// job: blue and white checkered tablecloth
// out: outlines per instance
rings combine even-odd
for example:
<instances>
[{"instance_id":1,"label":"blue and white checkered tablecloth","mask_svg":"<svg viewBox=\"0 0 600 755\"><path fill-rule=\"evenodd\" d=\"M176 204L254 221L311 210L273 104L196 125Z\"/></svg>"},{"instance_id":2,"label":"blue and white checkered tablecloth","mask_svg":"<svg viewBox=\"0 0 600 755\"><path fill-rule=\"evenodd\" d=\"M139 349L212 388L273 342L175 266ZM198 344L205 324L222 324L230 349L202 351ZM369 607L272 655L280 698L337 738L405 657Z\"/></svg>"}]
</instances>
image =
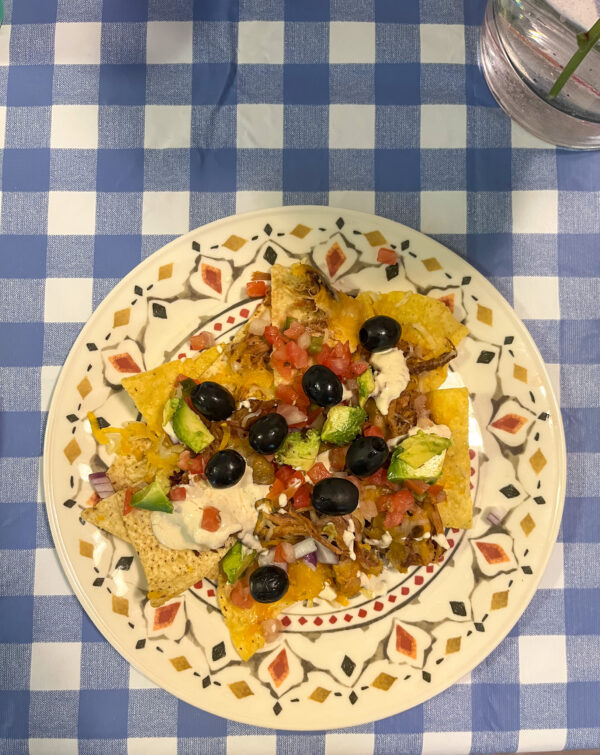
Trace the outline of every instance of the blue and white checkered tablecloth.
<instances>
[{"instance_id":1,"label":"blue and white checkered tablecloth","mask_svg":"<svg viewBox=\"0 0 600 755\"><path fill-rule=\"evenodd\" d=\"M7 1L0 39L1 240L0 244L0 753L21 753L297 753L481 753L600 747L600 321L600 154L571 153L549 147L512 125L492 100L476 61L483 0L18 0ZM155 687L128 665L92 626L67 584L56 559L43 502L39 472L42 435L53 385L76 334L106 293L141 260L175 236L211 220L253 208L298 203L327 204L375 212L429 233L470 261L512 302L540 347L560 396L567 436L569 477L564 522L541 587L515 629L492 655L460 683L425 704L392 718L341 732L298 734L255 729L198 711Z\"/></svg>"}]
</instances>

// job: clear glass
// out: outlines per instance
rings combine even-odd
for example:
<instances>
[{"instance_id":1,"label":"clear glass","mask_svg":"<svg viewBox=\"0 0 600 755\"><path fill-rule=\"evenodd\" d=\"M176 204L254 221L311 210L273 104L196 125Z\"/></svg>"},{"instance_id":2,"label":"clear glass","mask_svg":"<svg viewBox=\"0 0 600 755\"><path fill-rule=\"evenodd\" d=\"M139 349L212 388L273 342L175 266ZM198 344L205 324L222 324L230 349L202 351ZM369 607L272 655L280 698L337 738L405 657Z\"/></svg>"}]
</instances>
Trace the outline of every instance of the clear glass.
<instances>
[{"instance_id":1,"label":"clear glass","mask_svg":"<svg viewBox=\"0 0 600 755\"><path fill-rule=\"evenodd\" d=\"M600 15L600 3L595 0L489 0L481 34L481 60L485 78L495 98L509 116L540 139L560 146L582 149L600 149L600 43L593 48L554 100L549 100L547 95L562 69L577 49L577 34L590 28Z\"/></svg>"}]
</instances>

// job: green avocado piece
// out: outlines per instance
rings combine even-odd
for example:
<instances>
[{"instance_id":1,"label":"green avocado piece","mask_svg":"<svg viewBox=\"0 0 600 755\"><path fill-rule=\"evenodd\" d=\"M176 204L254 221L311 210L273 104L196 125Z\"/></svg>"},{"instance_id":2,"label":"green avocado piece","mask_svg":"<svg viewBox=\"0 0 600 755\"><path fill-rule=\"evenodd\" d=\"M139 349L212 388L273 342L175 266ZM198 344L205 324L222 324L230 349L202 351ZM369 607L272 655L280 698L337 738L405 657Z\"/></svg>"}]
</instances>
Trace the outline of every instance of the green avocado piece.
<instances>
[{"instance_id":1,"label":"green avocado piece","mask_svg":"<svg viewBox=\"0 0 600 755\"><path fill-rule=\"evenodd\" d=\"M181 399L175 398L168 399L163 408L162 423L164 428L172 418L174 413L178 407Z\"/></svg>"},{"instance_id":2,"label":"green avocado piece","mask_svg":"<svg viewBox=\"0 0 600 755\"><path fill-rule=\"evenodd\" d=\"M311 429L304 434L298 431L292 432L286 437L281 446L275 454L275 461L281 465L289 465L299 470L308 471L314 464L319 451L320 443L320 436L317 430Z\"/></svg>"},{"instance_id":3,"label":"green avocado piece","mask_svg":"<svg viewBox=\"0 0 600 755\"><path fill-rule=\"evenodd\" d=\"M172 425L175 435L193 451L199 453L212 443L214 437L199 417L188 405L184 400L179 399L177 407L172 416Z\"/></svg>"},{"instance_id":4,"label":"green avocado piece","mask_svg":"<svg viewBox=\"0 0 600 755\"><path fill-rule=\"evenodd\" d=\"M357 377L360 407L363 408L369 398L375 390L375 382L372 369L370 366L366 371Z\"/></svg>"},{"instance_id":5,"label":"green avocado piece","mask_svg":"<svg viewBox=\"0 0 600 755\"><path fill-rule=\"evenodd\" d=\"M221 561L221 565L229 583L233 584L241 577L253 561L257 555L256 551L245 549L241 542L237 541L230 549Z\"/></svg>"},{"instance_id":6,"label":"green avocado piece","mask_svg":"<svg viewBox=\"0 0 600 755\"><path fill-rule=\"evenodd\" d=\"M359 433L367 417L366 412L360 407L352 406L336 405L329 409L325 423L321 431L321 439L325 442L340 446L350 443Z\"/></svg>"},{"instance_id":7,"label":"green avocado piece","mask_svg":"<svg viewBox=\"0 0 600 755\"><path fill-rule=\"evenodd\" d=\"M173 513L173 504L165 494L158 482L154 481L146 487L133 495L129 504L135 508L144 509L152 511L159 511L169 513Z\"/></svg>"},{"instance_id":8,"label":"green avocado piece","mask_svg":"<svg viewBox=\"0 0 600 755\"><path fill-rule=\"evenodd\" d=\"M405 479L421 480L432 483L436 481L440 476L442 472L446 452L445 450L440 454L432 457L421 466L416 468L411 466L399 458L393 456L389 467L387 476L389 481L396 482L400 482Z\"/></svg>"},{"instance_id":9,"label":"green avocado piece","mask_svg":"<svg viewBox=\"0 0 600 755\"><path fill-rule=\"evenodd\" d=\"M408 437L397 447L395 451L401 460L414 468L420 467L424 464L431 458L441 453L451 445L451 440L438 435L425 433L419 430L416 434Z\"/></svg>"}]
</instances>

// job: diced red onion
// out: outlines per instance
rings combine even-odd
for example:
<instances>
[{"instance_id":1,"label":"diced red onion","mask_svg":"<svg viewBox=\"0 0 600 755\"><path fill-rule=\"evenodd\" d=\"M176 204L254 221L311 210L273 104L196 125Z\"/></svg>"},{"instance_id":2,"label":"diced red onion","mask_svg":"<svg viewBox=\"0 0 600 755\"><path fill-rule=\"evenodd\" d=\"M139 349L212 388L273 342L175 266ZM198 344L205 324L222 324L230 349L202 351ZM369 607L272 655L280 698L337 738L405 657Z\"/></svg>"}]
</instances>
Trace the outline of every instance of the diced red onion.
<instances>
[{"instance_id":1,"label":"diced red onion","mask_svg":"<svg viewBox=\"0 0 600 755\"><path fill-rule=\"evenodd\" d=\"M89 475L89 481L95 491L101 499L107 498L115 492L111 482L106 473L102 472L94 473Z\"/></svg>"},{"instance_id":2,"label":"diced red onion","mask_svg":"<svg viewBox=\"0 0 600 755\"><path fill-rule=\"evenodd\" d=\"M253 319L249 325L249 334L256 335L263 336L265 329L270 323L267 319Z\"/></svg>"},{"instance_id":3,"label":"diced red onion","mask_svg":"<svg viewBox=\"0 0 600 755\"><path fill-rule=\"evenodd\" d=\"M316 550L317 560L319 563L330 564L337 564L339 560L338 556L318 541L314 541L316 546Z\"/></svg>"},{"instance_id":4,"label":"diced red onion","mask_svg":"<svg viewBox=\"0 0 600 755\"><path fill-rule=\"evenodd\" d=\"M180 440L175 434L170 423L165 426L163 426L163 430L171 442L175 445L182 443Z\"/></svg>"},{"instance_id":5,"label":"diced red onion","mask_svg":"<svg viewBox=\"0 0 600 755\"><path fill-rule=\"evenodd\" d=\"M317 548L316 544L314 539L309 537L301 541L294 546L294 551L295 559L300 559L307 555L311 553L316 552Z\"/></svg>"},{"instance_id":6,"label":"diced red onion","mask_svg":"<svg viewBox=\"0 0 600 755\"><path fill-rule=\"evenodd\" d=\"M297 345L303 349L307 349L311 342L311 337L309 333L305 331L305 332L301 334L297 340Z\"/></svg>"},{"instance_id":7,"label":"diced red onion","mask_svg":"<svg viewBox=\"0 0 600 755\"><path fill-rule=\"evenodd\" d=\"M316 550L302 557L302 561L310 568L314 571L316 570L317 562L317 555Z\"/></svg>"},{"instance_id":8,"label":"diced red onion","mask_svg":"<svg viewBox=\"0 0 600 755\"><path fill-rule=\"evenodd\" d=\"M505 512L497 508L491 508L486 517L489 522L494 525L498 525L501 522L505 515Z\"/></svg>"},{"instance_id":9,"label":"diced red onion","mask_svg":"<svg viewBox=\"0 0 600 755\"><path fill-rule=\"evenodd\" d=\"M295 406L285 403L280 403L275 411L282 415L286 421L288 425L297 424L306 421L307 415Z\"/></svg>"}]
</instances>

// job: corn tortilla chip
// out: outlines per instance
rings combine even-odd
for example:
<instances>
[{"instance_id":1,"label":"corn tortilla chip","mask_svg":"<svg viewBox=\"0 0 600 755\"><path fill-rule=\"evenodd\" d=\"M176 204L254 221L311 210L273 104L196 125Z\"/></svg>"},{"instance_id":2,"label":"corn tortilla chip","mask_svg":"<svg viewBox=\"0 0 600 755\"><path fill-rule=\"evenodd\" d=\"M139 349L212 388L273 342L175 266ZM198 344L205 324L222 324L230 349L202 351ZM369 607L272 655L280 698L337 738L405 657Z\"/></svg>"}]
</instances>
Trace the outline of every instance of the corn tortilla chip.
<instances>
[{"instance_id":1,"label":"corn tortilla chip","mask_svg":"<svg viewBox=\"0 0 600 755\"><path fill-rule=\"evenodd\" d=\"M93 507L84 510L81 514L81 518L88 522L125 541L130 542L122 516L125 494L124 490L115 493L109 497L101 500Z\"/></svg>"},{"instance_id":2,"label":"corn tortilla chip","mask_svg":"<svg viewBox=\"0 0 600 755\"><path fill-rule=\"evenodd\" d=\"M211 364L220 356L217 347L211 347L193 358L183 360L174 360L154 369L122 379L122 385L130 396L149 427L156 432L162 432L162 418L163 408L173 389L176 378L180 374L184 374L193 379L198 379Z\"/></svg>"},{"instance_id":3,"label":"corn tortilla chip","mask_svg":"<svg viewBox=\"0 0 600 755\"><path fill-rule=\"evenodd\" d=\"M151 512L144 510L134 510L124 517L125 526L130 540L139 556L148 582L148 597L153 607L158 607L188 589L201 579L206 578L216 581L218 574L218 563L236 539L231 536L222 548L208 551L182 550L174 550L162 546L155 536L151 524Z\"/></svg>"},{"instance_id":4,"label":"corn tortilla chip","mask_svg":"<svg viewBox=\"0 0 600 755\"><path fill-rule=\"evenodd\" d=\"M456 320L443 302L424 295L399 291L380 295L374 295L373 306L376 314L386 315L395 318L402 326L402 339L421 348L425 359L437 356L449 350L448 340L456 347L468 333L468 329Z\"/></svg>"},{"instance_id":5,"label":"corn tortilla chip","mask_svg":"<svg viewBox=\"0 0 600 755\"><path fill-rule=\"evenodd\" d=\"M203 379L215 381L229 390L239 402L249 397L266 400L274 398L274 386L273 373L269 363L270 348L261 336L253 335L249 332L251 322L256 319L270 320L270 299L266 298L257 308L250 319L237 333L231 342L225 346L219 356L202 375Z\"/></svg>"},{"instance_id":6,"label":"corn tortilla chip","mask_svg":"<svg viewBox=\"0 0 600 755\"><path fill-rule=\"evenodd\" d=\"M439 483L445 488L447 500L438 506L444 525L460 529L469 529L472 525L472 503L470 489L470 467L468 433L468 423L469 399L467 387L439 390L428 393L428 403L432 418L435 423L448 425L452 433L453 444L448 449Z\"/></svg>"}]
</instances>

